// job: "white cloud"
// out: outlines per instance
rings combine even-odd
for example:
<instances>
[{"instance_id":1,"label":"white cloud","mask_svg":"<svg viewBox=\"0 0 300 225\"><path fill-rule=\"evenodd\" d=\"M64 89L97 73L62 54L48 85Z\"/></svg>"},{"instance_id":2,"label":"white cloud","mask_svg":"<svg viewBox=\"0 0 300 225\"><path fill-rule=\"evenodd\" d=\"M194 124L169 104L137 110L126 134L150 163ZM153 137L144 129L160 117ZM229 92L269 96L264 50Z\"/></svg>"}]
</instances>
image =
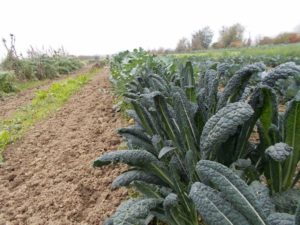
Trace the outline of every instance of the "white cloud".
<instances>
[{"instance_id":1,"label":"white cloud","mask_svg":"<svg viewBox=\"0 0 300 225\"><path fill-rule=\"evenodd\" d=\"M213 0L207 1L195 0L75 0L1 0L0 19L0 37L8 37L10 32L15 34L17 39L17 49L24 52L31 45L38 47L49 46L56 48L62 45L72 54L111 54L121 50L130 49L141 46L147 49L163 47L168 48L174 48L178 40L183 36L190 37L193 32L207 25L211 27L217 35L222 25L229 25L238 22L246 27L246 34L250 33L252 37L259 35L274 35L283 31L292 31L295 26L300 23L298 16L300 5L299 0L264 0L253 0L249 1L237 0ZM0 46L0 56L4 54L4 48Z\"/></svg>"}]
</instances>

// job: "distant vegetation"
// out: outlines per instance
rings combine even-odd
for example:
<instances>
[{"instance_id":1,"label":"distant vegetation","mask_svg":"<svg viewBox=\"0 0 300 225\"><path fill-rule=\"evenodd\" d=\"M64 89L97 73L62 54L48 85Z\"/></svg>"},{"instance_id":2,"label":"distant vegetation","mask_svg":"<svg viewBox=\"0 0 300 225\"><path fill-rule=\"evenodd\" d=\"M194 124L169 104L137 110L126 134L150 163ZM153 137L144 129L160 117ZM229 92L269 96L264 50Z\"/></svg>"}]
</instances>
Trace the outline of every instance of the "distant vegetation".
<instances>
[{"instance_id":1,"label":"distant vegetation","mask_svg":"<svg viewBox=\"0 0 300 225\"><path fill-rule=\"evenodd\" d=\"M24 57L18 54L15 47L15 36L11 34L10 37L10 43L5 39L2 40L6 50L8 51L6 57L1 64L0 71L0 78L1 82L0 89L0 94L12 92L16 90L14 87L13 82L20 81L51 79L55 78L62 74L67 74L75 70L79 69L82 65L81 61L75 57L70 56L66 54L63 48L55 50L40 51L32 48L28 50L28 56Z\"/></svg>"},{"instance_id":2,"label":"distant vegetation","mask_svg":"<svg viewBox=\"0 0 300 225\"><path fill-rule=\"evenodd\" d=\"M263 56L284 57L299 57L300 59L300 43L296 43L294 44L287 44L273 45L269 45L250 47L236 48L216 49L200 50L202 51L184 53L174 54L175 55L179 57L184 57L197 56L217 58L221 57L244 56L260 56L265 55Z\"/></svg>"},{"instance_id":3,"label":"distant vegetation","mask_svg":"<svg viewBox=\"0 0 300 225\"><path fill-rule=\"evenodd\" d=\"M295 28L294 32L284 32L280 33L274 37L264 36L259 36L254 39L249 36L245 36L245 27L238 23L228 26L223 26L219 31L219 37L217 41L213 42L214 33L211 28L207 26L193 33L190 38L182 37L178 42L175 49L168 49L160 48L156 50L150 50L151 53L158 54L181 53L187 53L200 51L204 51L208 49L225 49L249 47L271 45L300 43L300 26Z\"/></svg>"},{"instance_id":4,"label":"distant vegetation","mask_svg":"<svg viewBox=\"0 0 300 225\"><path fill-rule=\"evenodd\" d=\"M13 86L14 75L13 73L5 71L0 71L0 92L8 93L16 91L16 89L14 85Z\"/></svg>"}]
</instances>

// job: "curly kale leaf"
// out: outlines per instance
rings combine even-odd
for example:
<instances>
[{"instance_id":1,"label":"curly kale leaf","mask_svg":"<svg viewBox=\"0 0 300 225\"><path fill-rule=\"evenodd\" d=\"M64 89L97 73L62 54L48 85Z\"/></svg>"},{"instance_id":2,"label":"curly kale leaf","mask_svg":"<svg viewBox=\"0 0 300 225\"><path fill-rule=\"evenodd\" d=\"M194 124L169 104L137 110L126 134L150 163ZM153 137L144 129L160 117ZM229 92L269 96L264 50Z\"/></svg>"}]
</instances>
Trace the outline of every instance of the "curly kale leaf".
<instances>
[{"instance_id":1,"label":"curly kale leaf","mask_svg":"<svg viewBox=\"0 0 300 225\"><path fill-rule=\"evenodd\" d=\"M162 199L167 196L172 192L172 189L168 188L169 187L153 184L147 182L141 181L136 180L138 181L134 181L131 183L136 189L138 191L143 195L148 198L157 198Z\"/></svg>"},{"instance_id":2,"label":"curly kale leaf","mask_svg":"<svg viewBox=\"0 0 300 225\"><path fill-rule=\"evenodd\" d=\"M271 225L295 225L295 216L285 213L273 213L268 217L268 221L270 224Z\"/></svg>"},{"instance_id":3,"label":"curly kale leaf","mask_svg":"<svg viewBox=\"0 0 300 225\"><path fill-rule=\"evenodd\" d=\"M160 165L161 163L155 156L148 152L144 150L117 150L119 151L115 151L107 153L106 153L95 160L93 164L94 167L99 167L113 163L125 163L129 165L143 167L145 167L151 164Z\"/></svg>"},{"instance_id":4,"label":"curly kale leaf","mask_svg":"<svg viewBox=\"0 0 300 225\"><path fill-rule=\"evenodd\" d=\"M150 210L156 207L163 202L161 200L154 198L148 198L146 199L131 199L127 201L122 203L117 209L114 215L109 219L105 222L105 225L146 225L150 223L153 217L150 212Z\"/></svg>"},{"instance_id":5,"label":"curly kale leaf","mask_svg":"<svg viewBox=\"0 0 300 225\"><path fill-rule=\"evenodd\" d=\"M274 87L276 83L277 80L282 79L286 79L291 76L294 76L300 73L300 66L297 65L293 62L288 62L278 66L269 72L265 78L263 79L262 83L271 87Z\"/></svg>"},{"instance_id":6,"label":"curly kale leaf","mask_svg":"<svg viewBox=\"0 0 300 225\"><path fill-rule=\"evenodd\" d=\"M258 72L265 70L265 65L262 63L256 63L254 64L248 65L244 67L238 71L236 73L228 82L223 92L218 101L218 106L217 108L218 110L224 107L227 103L239 101L248 83L248 82L252 75Z\"/></svg>"},{"instance_id":7,"label":"curly kale leaf","mask_svg":"<svg viewBox=\"0 0 300 225\"><path fill-rule=\"evenodd\" d=\"M294 214L296 210L298 205L300 205L300 190L298 189L287 189L289 190L280 193L276 193L272 196L272 200L274 203L276 207L276 211L286 213Z\"/></svg>"},{"instance_id":8,"label":"curly kale leaf","mask_svg":"<svg viewBox=\"0 0 300 225\"><path fill-rule=\"evenodd\" d=\"M285 162L284 169L289 172L287 172L288 176L285 177L284 182L287 185L285 186L289 186L293 183L297 182L297 179L299 179L299 175L293 180L293 179L297 165L300 160L300 90L299 93L295 96L293 100L289 102L288 107L285 113L283 122L284 126L283 132L284 134L284 142L291 146L293 148L292 157L288 158L286 164Z\"/></svg>"},{"instance_id":9,"label":"curly kale leaf","mask_svg":"<svg viewBox=\"0 0 300 225\"><path fill-rule=\"evenodd\" d=\"M297 209L296 208L295 221L295 225L300 225L300 204L299 202Z\"/></svg>"},{"instance_id":10,"label":"curly kale leaf","mask_svg":"<svg viewBox=\"0 0 300 225\"><path fill-rule=\"evenodd\" d=\"M213 116L208 120L204 127L200 140L200 145L202 157L203 159L207 159L209 155L212 151L218 147L223 143L232 135L237 131L238 126L242 125L248 120L249 120L253 113L253 109L247 103L238 102L229 104L225 107L220 110Z\"/></svg>"},{"instance_id":11,"label":"curly kale leaf","mask_svg":"<svg viewBox=\"0 0 300 225\"><path fill-rule=\"evenodd\" d=\"M219 189L225 197L235 208L237 210L253 224L260 225L268 225L266 215L262 209L255 196L249 189L246 183L240 178L231 170L225 166L219 163L212 161L204 160L200 160L197 164L196 168L199 175L201 177L205 180L209 181L213 184L215 188Z\"/></svg>"},{"instance_id":12,"label":"curly kale leaf","mask_svg":"<svg viewBox=\"0 0 300 225\"><path fill-rule=\"evenodd\" d=\"M269 147L265 150L265 154L275 161L280 162L284 161L290 156L292 152L292 148L288 145L285 143L278 143Z\"/></svg>"},{"instance_id":13,"label":"curly kale leaf","mask_svg":"<svg viewBox=\"0 0 300 225\"><path fill-rule=\"evenodd\" d=\"M171 193L164 199L163 206L166 211L168 211L172 208L176 206L178 203L178 196L176 194L172 193Z\"/></svg>"},{"instance_id":14,"label":"curly kale leaf","mask_svg":"<svg viewBox=\"0 0 300 225\"><path fill-rule=\"evenodd\" d=\"M112 184L112 188L115 189L123 186L127 186L131 184L131 182L136 181L144 181L148 183L157 184L162 184L162 182L160 179L153 175L149 173L143 171L135 170L130 170L132 171L127 171L124 173L120 175L114 180Z\"/></svg>"},{"instance_id":15,"label":"curly kale leaf","mask_svg":"<svg viewBox=\"0 0 300 225\"><path fill-rule=\"evenodd\" d=\"M122 128L118 130L118 133L127 138L127 140L130 140L131 144L137 147L138 148L142 148L150 152L155 155L157 154L156 150L152 143L151 139L143 130L136 127L130 127L128 128Z\"/></svg>"},{"instance_id":16,"label":"curly kale leaf","mask_svg":"<svg viewBox=\"0 0 300 225\"><path fill-rule=\"evenodd\" d=\"M275 206L270 197L268 187L262 184L258 181L254 181L250 184L249 188L256 197L256 198L258 201L258 203L266 215L270 215L273 212L275 212Z\"/></svg>"},{"instance_id":17,"label":"curly kale leaf","mask_svg":"<svg viewBox=\"0 0 300 225\"><path fill-rule=\"evenodd\" d=\"M230 225L235 224L246 225L250 225L246 218L232 206L229 202L222 198L220 193L213 189L199 182L197 182L192 185L189 195L192 200L196 206L197 209L207 225Z\"/></svg>"}]
</instances>

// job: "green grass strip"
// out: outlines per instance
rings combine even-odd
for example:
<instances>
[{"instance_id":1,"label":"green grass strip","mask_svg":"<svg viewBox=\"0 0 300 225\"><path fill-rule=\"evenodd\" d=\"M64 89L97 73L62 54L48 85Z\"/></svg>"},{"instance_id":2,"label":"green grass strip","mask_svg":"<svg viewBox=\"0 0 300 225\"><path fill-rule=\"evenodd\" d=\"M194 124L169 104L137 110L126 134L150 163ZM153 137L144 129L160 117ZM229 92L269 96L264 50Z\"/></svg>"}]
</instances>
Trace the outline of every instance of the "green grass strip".
<instances>
[{"instance_id":1,"label":"green grass strip","mask_svg":"<svg viewBox=\"0 0 300 225\"><path fill-rule=\"evenodd\" d=\"M16 87L17 91L17 93L20 92L30 89L32 89L48 83L48 82L52 82L51 81L50 79L45 79L47 80L35 80L23 82L15 82L14 85Z\"/></svg>"},{"instance_id":2,"label":"green grass strip","mask_svg":"<svg viewBox=\"0 0 300 225\"><path fill-rule=\"evenodd\" d=\"M86 84L87 84L90 79L99 72L99 69L93 69L84 74L80 75L74 78L68 78L64 80L54 83L46 90L40 90L36 92L34 98L29 105L26 106L19 109L13 114L4 120L0 121L0 162L3 162L2 153L6 146L20 138L24 133L38 122L45 118L50 114L60 109L68 100L73 94Z\"/></svg>"},{"instance_id":3,"label":"green grass strip","mask_svg":"<svg viewBox=\"0 0 300 225\"><path fill-rule=\"evenodd\" d=\"M297 44L290 44L272 45L260 46L250 47L219 49L211 49L194 52L187 53L171 54L169 54L178 58L199 57L208 57L212 58L246 56L269 56L273 56L294 57L300 57L300 43L295 43Z\"/></svg>"}]
</instances>

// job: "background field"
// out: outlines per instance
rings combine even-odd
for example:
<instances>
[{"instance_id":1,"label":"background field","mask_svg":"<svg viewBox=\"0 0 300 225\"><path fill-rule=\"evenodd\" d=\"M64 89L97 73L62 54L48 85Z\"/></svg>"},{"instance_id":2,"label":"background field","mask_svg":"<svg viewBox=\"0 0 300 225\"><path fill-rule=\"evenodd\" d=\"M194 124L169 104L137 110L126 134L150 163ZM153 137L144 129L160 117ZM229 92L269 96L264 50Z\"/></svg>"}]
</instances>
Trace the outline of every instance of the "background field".
<instances>
[{"instance_id":1,"label":"background field","mask_svg":"<svg viewBox=\"0 0 300 225\"><path fill-rule=\"evenodd\" d=\"M186 58L195 56L196 57L208 57L215 58L237 56L270 56L277 57L275 56L286 57L300 57L300 43L295 43L297 44L290 44L274 45L258 46L252 47L236 48L216 49L212 49L188 53L174 54L170 54L173 56L181 58Z\"/></svg>"}]
</instances>

